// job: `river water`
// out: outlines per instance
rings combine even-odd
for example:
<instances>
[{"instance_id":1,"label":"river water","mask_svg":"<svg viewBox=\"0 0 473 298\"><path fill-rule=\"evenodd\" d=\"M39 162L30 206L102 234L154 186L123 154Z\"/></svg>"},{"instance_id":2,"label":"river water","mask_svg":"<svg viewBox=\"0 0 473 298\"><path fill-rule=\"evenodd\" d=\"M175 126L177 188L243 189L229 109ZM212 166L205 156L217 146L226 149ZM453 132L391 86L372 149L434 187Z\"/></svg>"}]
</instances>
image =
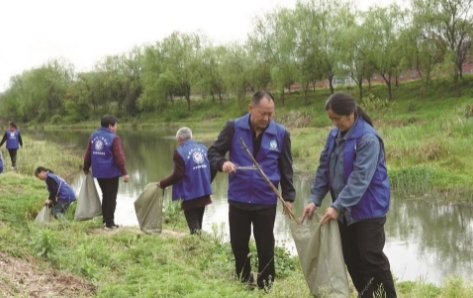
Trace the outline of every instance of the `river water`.
<instances>
[{"instance_id":1,"label":"river water","mask_svg":"<svg viewBox=\"0 0 473 298\"><path fill-rule=\"evenodd\" d=\"M385 253L389 258L394 275L401 280L420 280L440 285L448 275L457 275L469 280L473 274L473 208L469 206L433 203L423 200L412 200L394 196L392 202L386 225L386 240ZM176 143L174 139L175 129L163 129L150 131L119 131L127 160L127 167L131 181L127 184L120 182L115 218L118 225L133 226L139 225L134 212L133 202L148 183L158 181L168 176L173 170L172 154L176 147ZM228 240L227 175L219 173L213 183L213 204L207 207L204 217L203 230L212 232L212 225L217 225L224 236L224 240ZM35 137L61 143L80 154L84 152L90 135L90 131L35 131ZM291 234L282 212L278 212L275 227L276 245L283 246L292 253L296 253ZM311 179L296 176L294 182L297 192L297 198L293 208L299 216L310 194ZM82 181L79 176L72 184L77 191ZM166 190L165 196L170 198L170 190ZM325 204L330 201L327 197ZM206 142L209 146L212 142ZM324 208L318 211L323 212Z\"/></svg>"}]
</instances>

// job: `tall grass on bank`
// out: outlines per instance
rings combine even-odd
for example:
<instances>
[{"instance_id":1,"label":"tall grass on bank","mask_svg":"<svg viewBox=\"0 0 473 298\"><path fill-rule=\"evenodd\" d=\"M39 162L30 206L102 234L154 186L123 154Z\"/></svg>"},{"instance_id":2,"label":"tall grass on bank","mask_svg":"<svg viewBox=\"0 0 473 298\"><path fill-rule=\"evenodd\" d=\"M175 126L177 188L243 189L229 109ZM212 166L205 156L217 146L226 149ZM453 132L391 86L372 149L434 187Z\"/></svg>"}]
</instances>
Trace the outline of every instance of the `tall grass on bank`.
<instances>
[{"instance_id":1,"label":"tall grass on bank","mask_svg":"<svg viewBox=\"0 0 473 298\"><path fill-rule=\"evenodd\" d=\"M16 172L20 174L29 175L34 175L34 170L39 166L43 166L51 169L57 174L67 180L74 175L79 173L82 165L82 157L76 154L72 154L70 150L64 146L59 146L51 142L34 140L26 134L22 134L22 138L24 146L18 150L17 157L17 165ZM4 170L6 172L11 171L11 164L9 155L7 150L2 147L2 153L6 162Z\"/></svg>"},{"instance_id":2,"label":"tall grass on bank","mask_svg":"<svg viewBox=\"0 0 473 298\"><path fill-rule=\"evenodd\" d=\"M416 123L396 127L385 125L381 126L380 131L385 140L388 165L390 169L391 180L396 190L414 195L419 194L427 194L435 197L458 201L466 201L473 202L473 190L471 186L473 181L473 160L470 155L473 148L473 119L466 118L453 108L452 113L430 119L421 120Z\"/></svg>"}]
</instances>

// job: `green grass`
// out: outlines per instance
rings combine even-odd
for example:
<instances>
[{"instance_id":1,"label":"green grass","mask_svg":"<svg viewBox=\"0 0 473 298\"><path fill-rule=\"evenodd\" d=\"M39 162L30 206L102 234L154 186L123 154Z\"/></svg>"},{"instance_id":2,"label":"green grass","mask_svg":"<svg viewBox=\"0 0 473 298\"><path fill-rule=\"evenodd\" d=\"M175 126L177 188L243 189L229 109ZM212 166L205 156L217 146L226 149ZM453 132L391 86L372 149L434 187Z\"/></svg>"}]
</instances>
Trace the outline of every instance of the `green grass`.
<instances>
[{"instance_id":1,"label":"green grass","mask_svg":"<svg viewBox=\"0 0 473 298\"><path fill-rule=\"evenodd\" d=\"M58 146L47 141L40 141L31 139L28 135L22 135L23 143L25 146L19 149L17 155L17 172L21 174L30 175L34 175L35 169L39 166L43 166L52 170L57 174L66 180L69 181L72 176L79 173L82 166L82 160L81 156L67 148L66 145L62 146ZM10 171L11 164L8 152L2 147L2 153L6 163L4 171Z\"/></svg>"},{"instance_id":2,"label":"green grass","mask_svg":"<svg viewBox=\"0 0 473 298\"><path fill-rule=\"evenodd\" d=\"M157 237L141 234L137 228L126 228L114 233L107 233L102 230L100 220L81 222L61 222L57 221L45 224L36 224L33 220L40 208L44 191L41 181L26 176L13 173L8 173L0 176L2 188L0 199L0 250L19 258L33 256L46 266L83 278L96 287L94 297L311 297L299 267L298 259L290 256L282 249L276 250L276 267L279 275L270 294L265 294L261 291L249 291L233 278L234 263L229 245L222 242L217 227L212 234L204 234L201 238L181 233L174 234L164 233ZM472 297L473 291L472 285L456 277L446 279L442 288L421 282L396 282L399 297ZM165 225L165 230L171 229L172 223ZM67 215L72 219L72 211Z\"/></svg>"},{"instance_id":3,"label":"green grass","mask_svg":"<svg viewBox=\"0 0 473 298\"><path fill-rule=\"evenodd\" d=\"M74 208L70 209L68 215L69 221L38 224L33 221L42 204L46 194L43 182L31 176L31 172L26 167L24 174L10 172L0 175L0 250L18 258L28 259L34 257L45 271L49 268L84 279L94 288L93 297L299 297L312 297L302 275L297 257L291 257L281 247L276 250L276 269L279 274L271 292L265 295L263 291L252 291L247 289L234 279L234 262L229 244L222 242L222 231L215 227L212 234L204 234L201 238L189 235L184 226L176 223L179 219L175 206L168 205L166 209L166 220L163 233L159 236L150 236L142 234L137 228L123 228L111 233L103 231L101 220L78 222L72 221ZM473 297L473 289L471 283L456 277L445 279L443 286L439 287L419 281L396 282L399 297L421 298L438 297ZM75 157L69 155L63 149L32 140L28 140L29 148L49 147L36 158L64 172L74 172ZM86 292L77 292L77 297L90 296L90 289ZM69 159L74 160L67 166L59 166ZM177 226L178 232L168 232ZM255 251L254 242L250 250ZM257 262L252 256L251 263ZM356 297L352 287L352 297Z\"/></svg>"}]
</instances>

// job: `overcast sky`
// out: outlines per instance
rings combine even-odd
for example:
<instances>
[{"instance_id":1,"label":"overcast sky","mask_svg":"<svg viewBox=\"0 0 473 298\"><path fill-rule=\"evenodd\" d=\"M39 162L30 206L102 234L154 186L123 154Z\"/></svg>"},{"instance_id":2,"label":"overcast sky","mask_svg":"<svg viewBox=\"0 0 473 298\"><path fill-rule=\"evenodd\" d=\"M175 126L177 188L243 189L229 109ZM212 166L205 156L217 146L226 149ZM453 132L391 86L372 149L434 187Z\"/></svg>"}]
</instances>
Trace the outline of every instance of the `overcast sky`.
<instances>
[{"instance_id":1,"label":"overcast sky","mask_svg":"<svg viewBox=\"0 0 473 298\"><path fill-rule=\"evenodd\" d=\"M224 43L232 41L243 41L252 28L253 19L278 6L293 7L297 0L146 0L5 0L0 0L0 93L8 88L10 77L30 68L39 66L53 58L64 58L75 65L77 71L88 70L99 60L107 55L120 54L128 51L134 46L155 42L164 38L174 31L193 32L199 30L207 35L214 43ZM383 0L358 0L357 7L363 10L375 4L381 5L395 1Z\"/></svg>"}]
</instances>

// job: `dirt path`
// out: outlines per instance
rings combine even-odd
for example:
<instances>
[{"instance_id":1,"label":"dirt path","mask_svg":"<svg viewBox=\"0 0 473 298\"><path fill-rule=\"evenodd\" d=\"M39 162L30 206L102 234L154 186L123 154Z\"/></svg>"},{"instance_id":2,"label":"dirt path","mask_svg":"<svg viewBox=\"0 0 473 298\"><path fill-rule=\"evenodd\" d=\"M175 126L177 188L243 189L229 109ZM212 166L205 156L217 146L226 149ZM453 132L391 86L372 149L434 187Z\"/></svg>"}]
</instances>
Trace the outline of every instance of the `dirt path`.
<instances>
[{"instance_id":1,"label":"dirt path","mask_svg":"<svg viewBox=\"0 0 473 298\"><path fill-rule=\"evenodd\" d=\"M94 295L96 288L95 286L75 276L60 273L46 266L42 266L32 257L25 259L16 258L6 253L0 252L0 298L7 297L55 298L62 297L74 298L91 297ZM95 229L93 233L108 235L124 232L142 233L138 227L124 227L111 231L107 231L103 229ZM168 230L163 230L159 237L175 238L185 236L186 233Z\"/></svg>"},{"instance_id":2,"label":"dirt path","mask_svg":"<svg viewBox=\"0 0 473 298\"><path fill-rule=\"evenodd\" d=\"M77 277L70 275L61 274L50 269L46 269L40 268L36 261L32 258L28 258L27 260L15 258L8 254L0 253L0 297L31 297L35 298L52 297L92 297L95 291L95 286L84 281Z\"/></svg>"}]
</instances>

